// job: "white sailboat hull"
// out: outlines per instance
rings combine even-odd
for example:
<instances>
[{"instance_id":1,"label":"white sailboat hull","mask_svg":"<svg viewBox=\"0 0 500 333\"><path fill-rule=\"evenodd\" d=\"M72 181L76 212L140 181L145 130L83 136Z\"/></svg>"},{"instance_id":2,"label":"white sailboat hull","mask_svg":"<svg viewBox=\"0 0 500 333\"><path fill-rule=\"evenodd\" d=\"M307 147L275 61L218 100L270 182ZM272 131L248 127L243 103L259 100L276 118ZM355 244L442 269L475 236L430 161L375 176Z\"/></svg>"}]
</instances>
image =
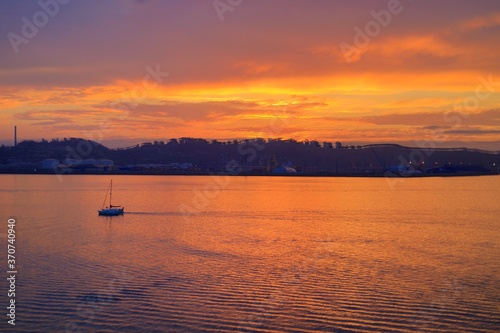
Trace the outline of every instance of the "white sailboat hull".
<instances>
[{"instance_id":1,"label":"white sailboat hull","mask_svg":"<svg viewBox=\"0 0 500 333\"><path fill-rule=\"evenodd\" d=\"M124 208L106 208L98 211L99 215L108 216L114 216L123 215L124 213Z\"/></svg>"}]
</instances>

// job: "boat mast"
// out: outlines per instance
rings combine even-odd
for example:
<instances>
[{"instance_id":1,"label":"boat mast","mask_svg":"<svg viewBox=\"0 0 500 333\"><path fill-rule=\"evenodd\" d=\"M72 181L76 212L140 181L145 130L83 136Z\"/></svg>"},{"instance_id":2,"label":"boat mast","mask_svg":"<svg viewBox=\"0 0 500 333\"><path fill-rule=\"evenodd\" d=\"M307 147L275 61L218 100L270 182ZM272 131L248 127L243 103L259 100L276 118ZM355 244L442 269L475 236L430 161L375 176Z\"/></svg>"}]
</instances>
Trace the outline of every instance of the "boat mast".
<instances>
[{"instance_id":1,"label":"boat mast","mask_svg":"<svg viewBox=\"0 0 500 333\"><path fill-rule=\"evenodd\" d=\"M111 178L110 191L110 208L112 208L112 203L111 199L112 193L112 180Z\"/></svg>"}]
</instances>

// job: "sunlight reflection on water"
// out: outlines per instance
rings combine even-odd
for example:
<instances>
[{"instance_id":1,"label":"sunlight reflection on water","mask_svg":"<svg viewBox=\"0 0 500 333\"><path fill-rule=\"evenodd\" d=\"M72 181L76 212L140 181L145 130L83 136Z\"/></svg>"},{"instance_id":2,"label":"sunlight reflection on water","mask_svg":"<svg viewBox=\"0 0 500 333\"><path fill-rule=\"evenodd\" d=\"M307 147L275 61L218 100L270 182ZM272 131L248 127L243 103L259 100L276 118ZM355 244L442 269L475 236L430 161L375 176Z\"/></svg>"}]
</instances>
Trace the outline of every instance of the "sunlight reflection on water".
<instances>
[{"instance_id":1,"label":"sunlight reflection on water","mask_svg":"<svg viewBox=\"0 0 500 333\"><path fill-rule=\"evenodd\" d=\"M210 331L225 332L416 332L455 331L496 332L500 324L499 212L499 177L408 179L396 192L388 188L383 179L329 178L236 177L197 213L185 218L178 206L192 200L193 193L210 181L209 177L114 176L113 201L125 206L125 216L109 218L96 216L110 179L100 176L67 176L61 183L53 176L0 175L5 191L0 192L0 210L16 215L18 222L19 269L18 320L17 332L206 332Z\"/></svg>"}]
</instances>

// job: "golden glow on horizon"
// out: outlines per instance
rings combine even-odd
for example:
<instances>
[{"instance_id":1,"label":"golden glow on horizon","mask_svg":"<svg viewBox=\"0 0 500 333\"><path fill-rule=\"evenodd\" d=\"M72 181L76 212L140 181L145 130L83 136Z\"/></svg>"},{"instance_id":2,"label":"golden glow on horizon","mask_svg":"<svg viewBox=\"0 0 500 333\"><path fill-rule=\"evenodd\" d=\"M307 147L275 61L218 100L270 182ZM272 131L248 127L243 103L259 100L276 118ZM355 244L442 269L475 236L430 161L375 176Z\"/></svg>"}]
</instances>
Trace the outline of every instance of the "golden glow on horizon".
<instances>
[{"instance_id":1,"label":"golden glow on horizon","mask_svg":"<svg viewBox=\"0 0 500 333\"><path fill-rule=\"evenodd\" d=\"M441 114L445 111L453 111L453 106L460 98L463 87L456 82L463 81L463 86L472 73L457 73L449 77L435 76L443 81L456 81L446 87L446 92L433 97L407 89L392 91L385 85L393 80L403 80L403 74L397 79L392 75L379 76L379 81L363 79L366 83L357 87L341 88L318 82L314 78L307 93L286 87L266 89L264 84L249 90L242 86L229 85L223 88L219 84L212 87L186 86L159 86L146 92L141 99L133 99L129 92L140 87L140 82L120 82L115 85L78 89L74 88L43 90L28 90L12 98L2 100L2 108L12 111L2 112L7 122L19 124L25 130L36 124L50 126L46 121L51 118L56 125L58 118L72 116L71 126L66 130L58 129L59 136L79 136L79 131L75 132L75 128L94 126L107 119L118 119L126 112L112 104L118 101L128 102L133 116L127 116L125 120L134 126L124 126L118 120L112 134L119 137L158 137L158 128L171 131L170 136L186 136L182 128L189 126L191 136L214 138L221 137L292 137L299 140L306 139L334 140L339 136L352 140L366 140L397 141L401 135L416 141L424 132L402 131L408 124L395 131L394 125L377 125L376 129L359 119L368 116L376 117L391 114L417 113L422 111ZM188 119L183 119L183 114L171 115L171 110L186 104L203 106L208 112L205 119L195 113ZM496 92L474 112L493 108L500 104L500 96ZM268 127L272 119L278 119L290 128L273 133ZM411 84L423 90L427 87L424 78L414 77ZM147 105L161 109L161 105L169 105L168 110L151 112L144 109ZM482 135L481 140L498 140L495 133ZM464 96L473 95L477 78ZM22 117L22 113L29 113L31 117ZM337 83L342 78L330 78ZM398 98L387 98L387 93ZM315 85L320 86L320 90L315 90ZM34 130L32 136L38 136ZM41 138L47 135L39 134Z\"/></svg>"}]
</instances>

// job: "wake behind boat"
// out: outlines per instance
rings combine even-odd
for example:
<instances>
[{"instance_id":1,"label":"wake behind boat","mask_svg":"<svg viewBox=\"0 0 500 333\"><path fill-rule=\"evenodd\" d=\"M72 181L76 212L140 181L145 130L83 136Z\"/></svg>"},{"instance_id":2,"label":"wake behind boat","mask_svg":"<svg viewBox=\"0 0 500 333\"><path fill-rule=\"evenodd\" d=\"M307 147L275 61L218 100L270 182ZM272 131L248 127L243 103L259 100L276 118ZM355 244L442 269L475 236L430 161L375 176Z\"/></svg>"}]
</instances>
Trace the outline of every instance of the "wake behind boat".
<instances>
[{"instance_id":1,"label":"wake behind boat","mask_svg":"<svg viewBox=\"0 0 500 333\"><path fill-rule=\"evenodd\" d=\"M124 213L124 207L117 205L112 205L112 179L110 183L109 191L106 192L106 195L104 200L102 209L98 211L98 214L104 216L114 216L123 215ZM105 207L106 202L108 194L109 192L109 206Z\"/></svg>"}]
</instances>

